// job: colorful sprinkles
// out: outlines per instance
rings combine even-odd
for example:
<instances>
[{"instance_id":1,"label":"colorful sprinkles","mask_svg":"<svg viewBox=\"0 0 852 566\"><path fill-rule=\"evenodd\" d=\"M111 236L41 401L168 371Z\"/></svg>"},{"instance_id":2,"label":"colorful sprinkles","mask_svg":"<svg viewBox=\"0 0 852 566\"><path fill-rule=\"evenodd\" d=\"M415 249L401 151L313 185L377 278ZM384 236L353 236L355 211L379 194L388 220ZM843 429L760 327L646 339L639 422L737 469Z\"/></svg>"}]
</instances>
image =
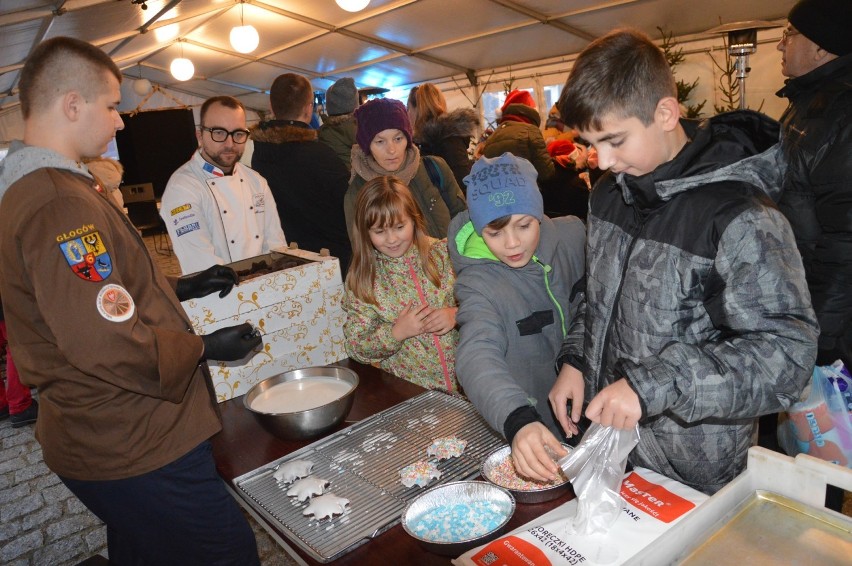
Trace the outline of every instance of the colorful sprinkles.
<instances>
[{"instance_id":1,"label":"colorful sprinkles","mask_svg":"<svg viewBox=\"0 0 852 566\"><path fill-rule=\"evenodd\" d=\"M549 482L539 482L527 479L519 475L516 471L510 454L488 473L488 479L499 486L509 489L519 491L529 491L549 488L564 484L568 479L564 477L560 469L558 480Z\"/></svg>"},{"instance_id":2,"label":"colorful sprinkles","mask_svg":"<svg viewBox=\"0 0 852 566\"><path fill-rule=\"evenodd\" d=\"M436 457L441 460L460 456L464 452L467 442L454 436L440 438L433 440L432 444L427 449L427 455L431 457Z\"/></svg>"},{"instance_id":3,"label":"colorful sprinkles","mask_svg":"<svg viewBox=\"0 0 852 566\"><path fill-rule=\"evenodd\" d=\"M423 487L430 483L432 479L438 479L443 475L434 463L425 461L419 461L400 469L401 482L407 487L412 487L416 485Z\"/></svg>"}]
</instances>

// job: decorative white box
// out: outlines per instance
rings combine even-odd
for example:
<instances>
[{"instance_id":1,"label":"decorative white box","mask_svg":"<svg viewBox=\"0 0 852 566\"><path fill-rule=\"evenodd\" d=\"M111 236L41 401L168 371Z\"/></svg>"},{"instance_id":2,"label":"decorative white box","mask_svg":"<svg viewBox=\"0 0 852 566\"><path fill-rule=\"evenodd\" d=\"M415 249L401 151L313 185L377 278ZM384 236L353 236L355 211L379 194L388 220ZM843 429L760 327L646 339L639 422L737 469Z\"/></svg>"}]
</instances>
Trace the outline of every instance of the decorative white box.
<instances>
[{"instance_id":1,"label":"decorative white box","mask_svg":"<svg viewBox=\"0 0 852 566\"><path fill-rule=\"evenodd\" d=\"M341 305L344 292L339 262L336 258L324 256L305 250L290 249L228 264L238 272L247 270L255 263L265 260L269 265L282 258L300 262L297 266L279 270L244 281L222 299L215 293L199 299L190 299L182 303L197 333L206 334L227 326L248 322L263 333L263 346L248 358L237 362L210 361L209 366L218 400L222 402L245 393L254 385L265 378L293 369L334 363L346 357L343 341L343 327L346 317Z\"/></svg>"}]
</instances>

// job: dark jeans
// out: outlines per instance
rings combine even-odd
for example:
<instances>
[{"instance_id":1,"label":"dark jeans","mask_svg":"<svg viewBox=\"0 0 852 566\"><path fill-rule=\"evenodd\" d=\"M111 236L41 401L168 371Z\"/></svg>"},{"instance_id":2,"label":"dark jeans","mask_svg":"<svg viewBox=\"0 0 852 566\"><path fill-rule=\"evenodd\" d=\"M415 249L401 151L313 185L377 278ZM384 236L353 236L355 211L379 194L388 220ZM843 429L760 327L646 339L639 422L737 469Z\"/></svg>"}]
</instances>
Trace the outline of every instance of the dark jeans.
<instances>
[{"instance_id":1,"label":"dark jeans","mask_svg":"<svg viewBox=\"0 0 852 566\"><path fill-rule=\"evenodd\" d=\"M120 565L182 565L252 566L260 564L254 535L239 507L216 472L210 442L206 441L179 459L157 470L138 476L119 480L97 481L82 481L59 477L64 484L97 516L106 524L110 563Z\"/></svg>"}]
</instances>

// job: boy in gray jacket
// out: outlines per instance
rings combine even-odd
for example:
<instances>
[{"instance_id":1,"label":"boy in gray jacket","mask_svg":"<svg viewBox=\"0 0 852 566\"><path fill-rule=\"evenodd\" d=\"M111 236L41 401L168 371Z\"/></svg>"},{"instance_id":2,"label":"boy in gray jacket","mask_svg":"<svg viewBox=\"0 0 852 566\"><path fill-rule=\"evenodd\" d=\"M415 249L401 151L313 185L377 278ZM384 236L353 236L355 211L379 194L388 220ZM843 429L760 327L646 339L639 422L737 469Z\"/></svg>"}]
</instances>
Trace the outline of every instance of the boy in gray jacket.
<instances>
[{"instance_id":1,"label":"boy in gray jacket","mask_svg":"<svg viewBox=\"0 0 852 566\"><path fill-rule=\"evenodd\" d=\"M643 33L619 29L590 44L577 59L557 105L565 122L597 148L600 167L610 171L598 181L590 197L585 325L565 346L562 358L568 365L550 395L563 428L580 419L583 401L590 399L584 415L594 422L624 430L640 426L640 440L628 461L655 471L707 493L713 493L743 471L759 415L785 410L799 396L813 369L818 329L791 227L766 195L778 189L783 168L778 147L779 124L755 111L730 112L699 122L680 120L675 81L663 54ZM573 401L569 421L567 400Z\"/></svg>"},{"instance_id":2,"label":"boy in gray jacket","mask_svg":"<svg viewBox=\"0 0 852 566\"><path fill-rule=\"evenodd\" d=\"M449 229L448 246L457 277L455 290L459 306L457 321L460 326L460 340L456 357L456 374L465 392L492 428L504 434L512 449L513 458L519 470L529 462L549 458L545 445L556 455L566 454L557 437L562 435L546 399L557 376L556 360L560 347L573 325L581 321L582 287L584 268L584 225L577 217L550 219L543 215L542 198L536 183L536 170L528 160L506 153L496 158L479 158L466 178L469 210L454 216Z\"/></svg>"}]
</instances>

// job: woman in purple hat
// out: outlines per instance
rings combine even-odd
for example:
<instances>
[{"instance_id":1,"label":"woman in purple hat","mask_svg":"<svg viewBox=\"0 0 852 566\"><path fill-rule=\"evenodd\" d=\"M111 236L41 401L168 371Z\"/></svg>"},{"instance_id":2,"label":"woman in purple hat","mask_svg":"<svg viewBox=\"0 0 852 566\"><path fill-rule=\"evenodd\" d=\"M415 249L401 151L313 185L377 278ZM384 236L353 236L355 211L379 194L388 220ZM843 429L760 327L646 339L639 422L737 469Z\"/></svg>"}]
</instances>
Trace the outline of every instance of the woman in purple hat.
<instances>
[{"instance_id":1,"label":"woman in purple hat","mask_svg":"<svg viewBox=\"0 0 852 566\"><path fill-rule=\"evenodd\" d=\"M412 130L406 107L402 102L392 99L374 99L356 109L355 116L357 123L356 145L351 148L352 173L348 190L344 199L344 210L351 240L354 219L355 201L360 190L368 181L381 176L395 176L409 187L424 215L427 235L441 239L446 238L450 219L466 208L466 202L451 170L444 160L438 157L421 158L418 148L412 142Z\"/></svg>"}]
</instances>

